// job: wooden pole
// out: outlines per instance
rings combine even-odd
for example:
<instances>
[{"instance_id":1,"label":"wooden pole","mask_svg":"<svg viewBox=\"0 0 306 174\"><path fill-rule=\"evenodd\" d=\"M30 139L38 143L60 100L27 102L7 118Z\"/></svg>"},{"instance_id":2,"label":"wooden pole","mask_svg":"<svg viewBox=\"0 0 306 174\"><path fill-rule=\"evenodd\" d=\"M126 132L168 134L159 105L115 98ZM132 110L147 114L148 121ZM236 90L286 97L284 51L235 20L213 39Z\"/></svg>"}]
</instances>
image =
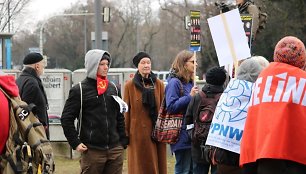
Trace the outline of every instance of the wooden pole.
<instances>
[{"instance_id":1,"label":"wooden pole","mask_svg":"<svg viewBox=\"0 0 306 174\"><path fill-rule=\"evenodd\" d=\"M197 62L196 51L194 51L194 56L193 54L194 58L194 78L193 76L194 82L194 86L196 86L196 64Z\"/></svg>"}]
</instances>

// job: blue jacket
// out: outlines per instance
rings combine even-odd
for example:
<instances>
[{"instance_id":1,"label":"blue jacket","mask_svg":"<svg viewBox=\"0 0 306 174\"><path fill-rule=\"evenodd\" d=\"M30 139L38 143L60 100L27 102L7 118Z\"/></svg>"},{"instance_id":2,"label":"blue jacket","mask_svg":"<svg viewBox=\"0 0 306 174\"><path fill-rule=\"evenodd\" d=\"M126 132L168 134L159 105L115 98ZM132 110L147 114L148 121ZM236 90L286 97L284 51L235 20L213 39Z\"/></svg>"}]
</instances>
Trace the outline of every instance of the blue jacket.
<instances>
[{"instance_id":1,"label":"blue jacket","mask_svg":"<svg viewBox=\"0 0 306 174\"><path fill-rule=\"evenodd\" d=\"M181 86L178 78L173 77L172 79L171 77L167 79L168 83L165 90L166 104L167 111L171 113L177 113L181 112L184 113L183 124L180 134L179 139L177 143L170 146L172 152L175 152L176 150L187 149L191 148L191 141L188 136L186 129L185 120L185 115L188 105L191 100L190 92L193 86L193 82L186 83L182 83L183 85L183 94L181 97Z\"/></svg>"}]
</instances>

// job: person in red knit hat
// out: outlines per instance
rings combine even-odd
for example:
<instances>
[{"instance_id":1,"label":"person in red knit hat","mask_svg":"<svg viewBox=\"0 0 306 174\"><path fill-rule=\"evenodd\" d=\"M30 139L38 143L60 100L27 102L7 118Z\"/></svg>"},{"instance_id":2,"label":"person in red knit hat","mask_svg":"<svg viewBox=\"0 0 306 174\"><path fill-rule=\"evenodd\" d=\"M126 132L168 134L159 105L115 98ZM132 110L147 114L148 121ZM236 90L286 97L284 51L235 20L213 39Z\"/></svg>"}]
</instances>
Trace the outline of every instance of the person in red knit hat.
<instances>
[{"instance_id":1,"label":"person in red knit hat","mask_svg":"<svg viewBox=\"0 0 306 174\"><path fill-rule=\"evenodd\" d=\"M9 95L13 97L17 97L19 95L19 91L17 86L15 82L14 76L4 74L0 69L0 87L2 90L0 90L0 137L0 155L2 155L5 151L5 147L7 139L9 135L9 105L8 100L5 95L2 91L3 90L4 91Z\"/></svg>"},{"instance_id":2,"label":"person in red knit hat","mask_svg":"<svg viewBox=\"0 0 306 174\"><path fill-rule=\"evenodd\" d=\"M306 74L305 70L306 60L306 54L305 47L302 41L292 36L288 36L281 39L275 47L274 54L274 62L270 63L268 67L263 70L259 76L256 82L253 90L242 139L240 153L240 164L244 169L244 173L249 174L306 174L306 150L305 152L306 143L305 139L306 135L306 129L305 125L306 119Z\"/></svg>"}]
</instances>

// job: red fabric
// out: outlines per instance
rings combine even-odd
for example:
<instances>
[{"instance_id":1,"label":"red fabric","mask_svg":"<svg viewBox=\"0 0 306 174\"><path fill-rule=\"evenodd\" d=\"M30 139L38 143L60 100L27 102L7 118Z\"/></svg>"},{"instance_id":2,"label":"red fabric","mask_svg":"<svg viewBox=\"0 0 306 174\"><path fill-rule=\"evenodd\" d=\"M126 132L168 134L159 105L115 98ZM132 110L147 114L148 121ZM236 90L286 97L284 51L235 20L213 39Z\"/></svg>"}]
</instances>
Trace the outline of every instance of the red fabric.
<instances>
[{"instance_id":1,"label":"red fabric","mask_svg":"<svg viewBox=\"0 0 306 174\"><path fill-rule=\"evenodd\" d=\"M4 151L5 144L8 137L9 131L9 108L8 101L5 95L1 92L0 93L0 111L1 109L0 116L0 153L1 155Z\"/></svg>"},{"instance_id":2,"label":"red fabric","mask_svg":"<svg viewBox=\"0 0 306 174\"><path fill-rule=\"evenodd\" d=\"M106 77L98 76L97 77L97 87L98 95L100 95L104 93L107 89L109 81L108 80Z\"/></svg>"},{"instance_id":3,"label":"red fabric","mask_svg":"<svg viewBox=\"0 0 306 174\"><path fill-rule=\"evenodd\" d=\"M265 158L284 159L306 164L306 143L305 139L306 135L306 83L306 72L293 66L287 64L274 62L269 65L259 76L254 87L252 95L251 103L249 108L241 144L240 165L243 165L247 163L254 162L258 159ZM290 92L289 87L296 90L298 92ZM271 85L270 90L268 90L270 83ZM284 83L284 87L279 87ZM272 77L271 83L269 81Z\"/></svg>"},{"instance_id":4,"label":"red fabric","mask_svg":"<svg viewBox=\"0 0 306 174\"><path fill-rule=\"evenodd\" d=\"M19 90L17 84L16 86L15 77L12 75L7 75L1 76L0 74L0 84L1 88L5 90L7 94L8 94L13 97L17 97L19 94Z\"/></svg>"},{"instance_id":5,"label":"red fabric","mask_svg":"<svg viewBox=\"0 0 306 174\"><path fill-rule=\"evenodd\" d=\"M8 101L5 95L0 91L0 154L2 154L3 153L5 148L5 144L9 134L9 106ZM6 75L4 76L0 76L0 87L7 93L11 96L15 97L18 96L19 91L17 86L15 82L14 76Z\"/></svg>"}]
</instances>

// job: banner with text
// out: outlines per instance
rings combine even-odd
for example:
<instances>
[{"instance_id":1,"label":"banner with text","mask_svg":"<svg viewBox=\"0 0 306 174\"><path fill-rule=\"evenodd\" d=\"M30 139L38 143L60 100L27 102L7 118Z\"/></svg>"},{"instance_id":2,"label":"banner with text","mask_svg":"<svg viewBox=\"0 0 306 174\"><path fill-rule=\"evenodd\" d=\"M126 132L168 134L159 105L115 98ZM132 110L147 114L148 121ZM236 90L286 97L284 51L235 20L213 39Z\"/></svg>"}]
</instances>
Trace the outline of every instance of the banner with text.
<instances>
[{"instance_id":1,"label":"banner with text","mask_svg":"<svg viewBox=\"0 0 306 174\"><path fill-rule=\"evenodd\" d=\"M244 80L232 79L225 90L221 96L216 108L206 143L206 145L210 145L231 151L236 153L240 153L240 144L244 128L246 118L251 96L252 91L253 83Z\"/></svg>"},{"instance_id":2,"label":"banner with text","mask_svg":"<svg viewBox=\"0 0 306 174\"><path fill-rule=\"evenodd\" d=\"M57 115L61 115L62 110L64 105L65 100L64 99L64 74L62 73L44 73L41 77L42 82L45 89L46 94L48 99L49 109L48 111L49 115L52 114Z\"/></svg>"},{"instance_id":3,"label":"banner with text","mask_svg":"<svg viewBox=\"0 0 306 174\"><path fill-rule=\"evenodd\" d=\"M200 11L196 11L192 10L190 12L190 31L191 35L190 46L190 51L200 51L201 49L200 39L201 34L200 23Z\"/></svg>"}]
</instances>

